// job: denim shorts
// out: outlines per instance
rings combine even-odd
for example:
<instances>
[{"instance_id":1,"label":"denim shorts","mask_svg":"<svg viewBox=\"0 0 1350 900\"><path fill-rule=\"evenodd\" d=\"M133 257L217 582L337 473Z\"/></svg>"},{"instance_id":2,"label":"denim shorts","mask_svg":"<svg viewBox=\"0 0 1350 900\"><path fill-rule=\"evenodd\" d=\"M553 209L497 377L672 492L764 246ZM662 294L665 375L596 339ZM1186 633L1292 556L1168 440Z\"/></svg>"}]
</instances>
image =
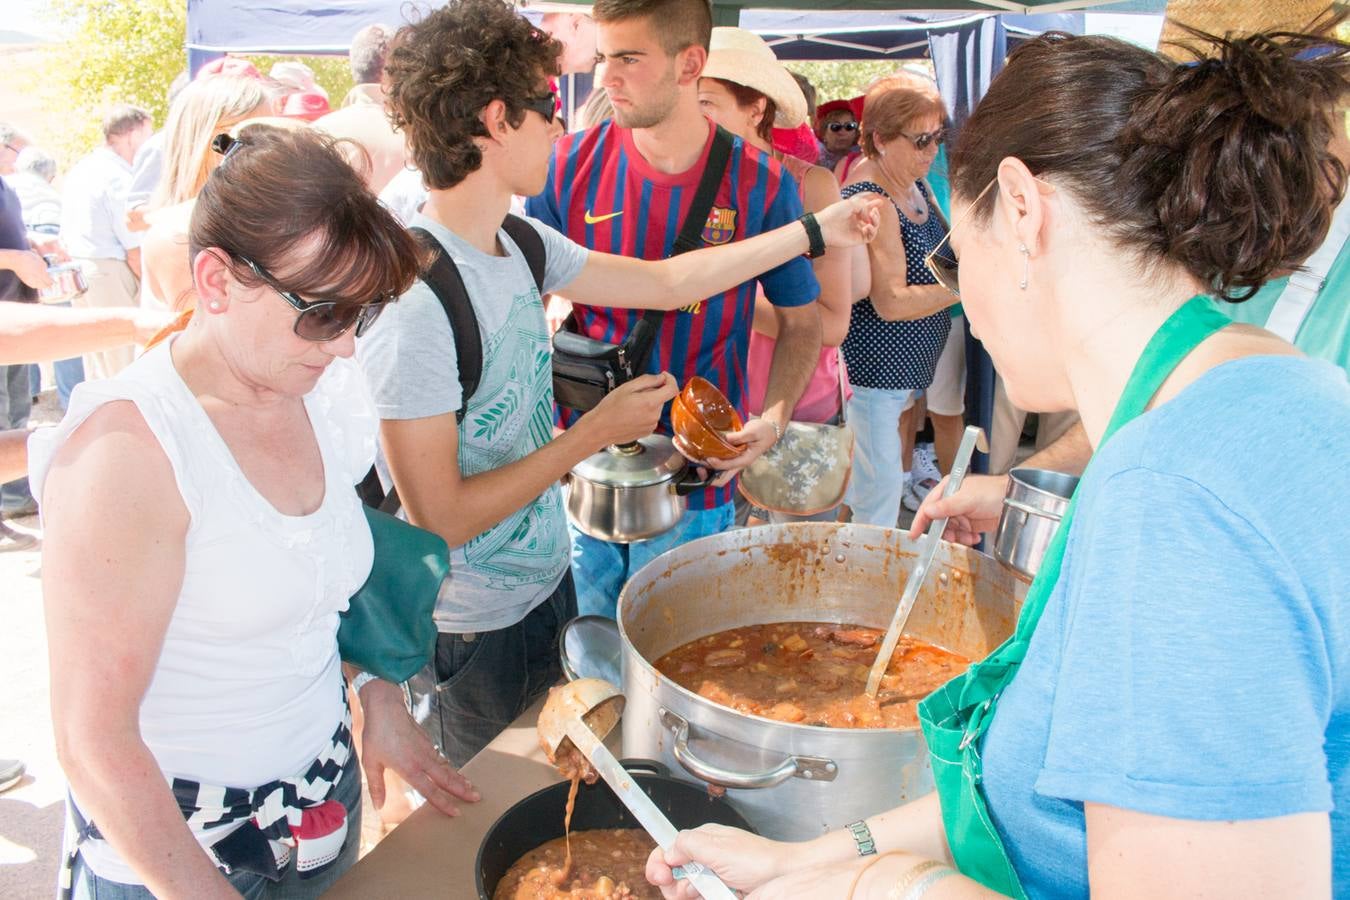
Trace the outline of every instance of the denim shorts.
<instances>
[{"instance_id":1,"label":"denim shorts","mask_svg":"<svg viewBox=\"0 0 1350 900\"><path fill-rule=\"evenodd\" d=\"M433 662L409 680L414 717L454 766L461 767L563 677L559 652L561 627L577 615L576 593L570 570L566 571L556 590L514 626L475 634L440 633Z\"/></svg>"},{"instance_id":2,"label":"denim shorts","mask_svg":"<svg viewBox=\"0 0 1350 900\"><path fill-rule=\"evenodd\" d=\"M246 900L307 900L318 897L329 888L356 862L361 838L361 773L356 753L354 749L330 798L340 801L347 810L347 831L345 841L336 861L319 875L305 879L300 879L293 856L279 882L273 882L261 875L241 872L224 876ZM154 895L143 885L130 885L101 878L86 866L81 855L76 858L72 875L73 900L154 900Z\"/></svg>"}]
</instances>

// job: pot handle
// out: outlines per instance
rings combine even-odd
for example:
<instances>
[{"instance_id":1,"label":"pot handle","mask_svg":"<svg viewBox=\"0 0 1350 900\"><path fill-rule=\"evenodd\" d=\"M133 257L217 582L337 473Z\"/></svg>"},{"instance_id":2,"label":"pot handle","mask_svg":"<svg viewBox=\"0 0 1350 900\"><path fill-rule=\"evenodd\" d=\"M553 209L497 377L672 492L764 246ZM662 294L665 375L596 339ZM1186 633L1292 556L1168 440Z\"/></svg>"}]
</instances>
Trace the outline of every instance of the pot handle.
<instances>
[{"instance_id":1,"label":"pot handle","mask_svg":"<svg viewBox=\"0 0 1350 900\"><path fill-rule=\"evenodd\" d=\"M672 750L674 757L689 774L702 781L725 788L750 790L774 787L793 777L825 782L833 781L838 773L838 766L834 761L823 758L803 756L788 756L776 767L760 772L741 772L725 768L698 757L689 747L689 722L677 714L663 708L659 712L662 724L673 733L674 739Z\"/></svg>"},{"instance_id":2,"label":"pot handle","mask_svg":"<svg viewBox=\"0 0 1350 900\"><path fill-rule=\"evenodd\" d=\"M708 469L708 476L700 479L694 474L696 469L692 466L687 466L673 484L676 496L689 496L695 492L709 487L712 483L721 473L716 470Z\"/></svg>"},{"instance_id":3,"label":"pot handle","mask_svg":"<svg viewBox=\"0 0 1350 900\"><path fill-rule=\"evenodd\" d=\"M667 767L658 761L645 758L630 758L626 757L618 761L621 767L635 774L649 774L664 777L670 777L670 773Z\"/></svg>"}]
</instances>

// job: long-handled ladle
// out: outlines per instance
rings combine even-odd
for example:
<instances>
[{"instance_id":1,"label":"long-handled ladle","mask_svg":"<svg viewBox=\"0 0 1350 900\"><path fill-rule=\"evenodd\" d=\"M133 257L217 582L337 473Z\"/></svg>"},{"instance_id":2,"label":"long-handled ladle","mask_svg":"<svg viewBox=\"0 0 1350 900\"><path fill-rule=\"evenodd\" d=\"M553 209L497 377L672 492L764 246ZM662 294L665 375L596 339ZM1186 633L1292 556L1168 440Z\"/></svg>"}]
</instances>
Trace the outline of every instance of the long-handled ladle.
<instances>
[{"instance_id":1,"label":"long-handled ladle","mask_svg":"<svg viewBox=\"0 0 1350 900\"><path fill-rule=\"evenodd\" d=\"M649 834L664 851L674 846L678 832L650 798L637 784L633 776L622 767L603 743L603 739L620 719L625 701L617 687L600 679L587 678L576 680L552 689L540 714L537 726L541 745L551 763L569 757L575 749L585 757ZM695 862L690 862L675 870L676 878L686 878L706 900L736 900L736 896L713 871Z\"/></svg>"},{"instance_id":2,"label":"long-handled ladle","mask_svg":"<svg viewBox=\"0 0 1350 900\"><path fill-rule=\"evenodd\" d=\"M944 517L933 521L922 540L922 544L915 567L909 575L898 606L868 676L866 693L875 697L892 656L934 559L948 520ZM969 426L965 430L942 496L949 497L958 490L966 474L973 451L977 446L983 452L989 451L983 430L976 426Z\"/></svg>"}]
</instances>

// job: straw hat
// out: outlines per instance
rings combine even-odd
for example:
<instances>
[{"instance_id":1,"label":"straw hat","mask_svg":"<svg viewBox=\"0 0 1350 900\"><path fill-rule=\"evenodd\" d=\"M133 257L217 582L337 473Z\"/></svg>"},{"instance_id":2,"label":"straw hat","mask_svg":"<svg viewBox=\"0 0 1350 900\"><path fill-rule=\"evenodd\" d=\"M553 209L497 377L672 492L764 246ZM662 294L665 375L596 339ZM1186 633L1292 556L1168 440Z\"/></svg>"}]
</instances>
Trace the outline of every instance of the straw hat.
<instances>
[{"instance_id":1,"label":"straw hat","mask_svg":"<svg viewBox=\"0 0 1350 900\"><path fill-rule=\"evenodd\" d=\"M701 75L733 82L758 91L773 101L777 110L775 125L781 128L795 128L806 120L807 106L805 97L796 81L777 59L765 41L758 35L740 28L723 26L713 28L709 55Z\"/></svg>"},{"instance_id":2,"label":"straw hat","mask_svg":"<svg viewBox=\"0 0 1350 900\"><path fill-rule=\"evenodd\" d=\"M1197 40L1180 26L1185 25L1211 34L1222 35L1229 33L1243 35L1272 30L1305 31L1311 23L1333 5L1329 0L1271 0L1240 2L1229 0L1168 0L1166 18L1159 42L1160 53L1180 61L1193 59L1193 55L1184 46Z\"/></svg>"}]
</instances>

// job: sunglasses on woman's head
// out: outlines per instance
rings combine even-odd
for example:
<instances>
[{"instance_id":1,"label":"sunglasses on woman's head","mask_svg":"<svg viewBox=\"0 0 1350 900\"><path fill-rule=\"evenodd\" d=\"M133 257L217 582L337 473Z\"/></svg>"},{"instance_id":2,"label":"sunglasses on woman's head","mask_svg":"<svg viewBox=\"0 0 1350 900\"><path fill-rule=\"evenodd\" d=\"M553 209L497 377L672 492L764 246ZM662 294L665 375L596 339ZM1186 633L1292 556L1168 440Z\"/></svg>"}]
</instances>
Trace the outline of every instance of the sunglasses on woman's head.
<instances>
[{"instance_id":1,"label":"sunglasses on woman's head","mask_svg":"<svg viewBox=\"0 0 1350 900\"><path fill-rule=\"evenodd\" d=\"M959 269L959 262L951 246L950 240L952 231L957 223L954 219L952 227L925 257L924 264L937 283L956 296L960 296L958 273ZM977 205L998 180L994 178L966 208L959 222L964 222Z\"/></svg>"},{"instance_id":2,"label":"sunglasses on woman's head","mask_svg":"<svg viewBox=\"0 0 1350 900\"><path fill-rule=\"evenodd\" d=\"M922 151L934 143L940 145L945 142L946 134L946 128L940 128L933 131L912 135L901 132L901 136L912 142L916 150Z\"/></svg>"},{"instance_id":3,"label":"sunglasses on woman's head","mask_svg":"<svg viewBox=\"0 0 1350 900\"><path fill-rule=\"evenodd\" d=\"M284 290L273 276L262 267L246 257L235 255L260 279L298 311L294 326L295 334L305 340L315 342L327 342L336 339L354 326L356 336L361 337L380 314L385 306L393 298L386 297L363 303L327 300L317 301L305 301L295 293Z\"/></svg>"},{"instance_id":4,"label":"sunglasses on woman's head","mask_svg":"<svg viewBox=\"0 0 1350 900\"><path fill-rule=\"evenodd\" d=\"M858 127L858 123L854 122L832 122L827 125L828 130L835 133L847 131L848 132L856 131Z\"/></svg>"}]
</instances>

